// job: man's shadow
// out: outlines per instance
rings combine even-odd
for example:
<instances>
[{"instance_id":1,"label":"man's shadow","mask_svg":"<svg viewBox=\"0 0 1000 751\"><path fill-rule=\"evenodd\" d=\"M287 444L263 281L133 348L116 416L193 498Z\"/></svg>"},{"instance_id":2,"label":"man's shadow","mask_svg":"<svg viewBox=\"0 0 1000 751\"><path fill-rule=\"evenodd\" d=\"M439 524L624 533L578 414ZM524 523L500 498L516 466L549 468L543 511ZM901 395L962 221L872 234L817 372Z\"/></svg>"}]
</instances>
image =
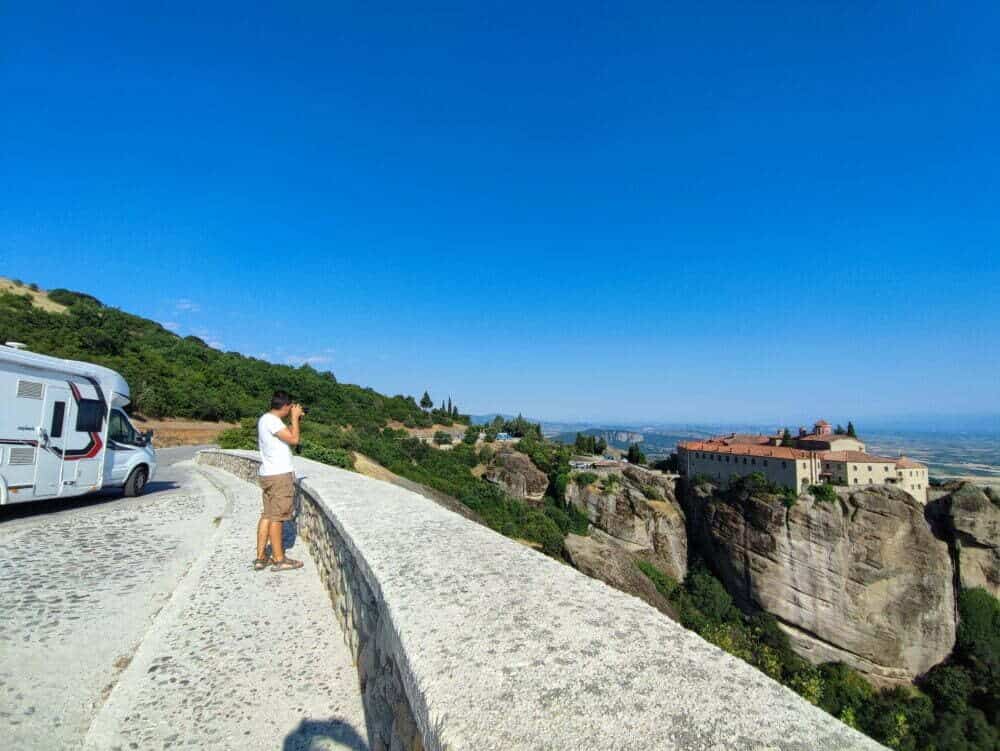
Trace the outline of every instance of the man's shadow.
<instances>
[{"instance_id":1,"label":"man's shadow","mask_svg":"<svg viewBox=\"0 0 1000 751\"><path fill-rule=\"evenodd\" d=\"M313 751L317 749L329 749L331 740L335 749L348 749L352 751L369 751L369 746L366 740L358 733L352 725L335 717L328 720L319 720L303 719L295 729L286 736L281 751Z\"/></svg>"}]
</instances>

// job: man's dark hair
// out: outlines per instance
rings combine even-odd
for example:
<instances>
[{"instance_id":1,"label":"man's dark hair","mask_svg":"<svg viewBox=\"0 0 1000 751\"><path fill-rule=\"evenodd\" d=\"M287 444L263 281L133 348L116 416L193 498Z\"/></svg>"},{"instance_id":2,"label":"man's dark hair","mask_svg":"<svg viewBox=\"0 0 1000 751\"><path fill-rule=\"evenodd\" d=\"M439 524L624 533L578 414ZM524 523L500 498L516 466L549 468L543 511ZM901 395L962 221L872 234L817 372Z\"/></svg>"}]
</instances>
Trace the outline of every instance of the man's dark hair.
<instances>
[{"instance_id":1,"label":"man's dark hair","mask_svg":"<svg viewBox=\"0 0 1000 751\"><path fill-rule=\"evenodd\" d=\"M271 400L271 409L280 409L292 403L292 399L288 392L282 390L278 390L273 393Z\"/></svg>"}]
</instances>

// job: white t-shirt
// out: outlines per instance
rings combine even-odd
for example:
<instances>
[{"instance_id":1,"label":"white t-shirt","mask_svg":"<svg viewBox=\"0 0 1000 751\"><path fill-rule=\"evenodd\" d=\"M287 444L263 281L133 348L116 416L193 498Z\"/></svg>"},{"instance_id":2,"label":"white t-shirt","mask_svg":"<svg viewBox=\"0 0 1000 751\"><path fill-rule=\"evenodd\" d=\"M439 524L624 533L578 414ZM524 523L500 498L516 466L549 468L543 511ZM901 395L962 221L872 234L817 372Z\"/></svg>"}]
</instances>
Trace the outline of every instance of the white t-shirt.
<instances>
[{"instance_id":1,"label":"white t-shirt","mask_svg":"<svg viewBox=\"0 0 1000 751\"><path fill-rule=\"evenodd\" d=\"M269 476L293 472L292 453L290 446L275 435L283 429L287 427L281 419L268 411L258 419L258 445L262 460L259 470L259 476Z\"/></svg>"}]
</instances>

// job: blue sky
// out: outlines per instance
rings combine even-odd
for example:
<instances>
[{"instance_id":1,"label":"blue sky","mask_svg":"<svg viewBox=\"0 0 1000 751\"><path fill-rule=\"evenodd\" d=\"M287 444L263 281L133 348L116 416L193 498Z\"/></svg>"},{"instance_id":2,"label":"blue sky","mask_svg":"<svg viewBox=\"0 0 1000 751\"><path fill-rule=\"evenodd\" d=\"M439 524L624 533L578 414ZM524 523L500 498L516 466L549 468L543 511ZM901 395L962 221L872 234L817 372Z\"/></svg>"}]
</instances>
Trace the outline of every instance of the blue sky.
<instances>
[{"instance_id":1,"label":"blue sky","mask_svg":"<svg viewBox=\"0 0 1000 751\"><path fill-rule=\"evenodd\" d=\"M233 350L333 370L339 378L394 393L450 395L466 410L516 412L557 419L799 422L805 419L1000 413L1000 46L1000 6L994 3L787 3L668 8L666 4L457 4L419 10L414 5L290 4L7 4L0 13L0 274L76 289Z\"/></svg>"}]
</instances>

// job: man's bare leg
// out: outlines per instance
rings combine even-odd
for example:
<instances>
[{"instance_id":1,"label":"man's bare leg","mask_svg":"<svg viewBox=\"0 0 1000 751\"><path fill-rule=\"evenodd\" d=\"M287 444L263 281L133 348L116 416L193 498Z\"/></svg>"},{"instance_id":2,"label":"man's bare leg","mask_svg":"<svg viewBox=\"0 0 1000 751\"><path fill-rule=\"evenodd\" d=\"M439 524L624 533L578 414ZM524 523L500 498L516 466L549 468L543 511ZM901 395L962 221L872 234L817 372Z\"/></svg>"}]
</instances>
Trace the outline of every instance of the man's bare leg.
<instances>
[{"instance_id":1,"label":"man's bare leg","mask_svg":"<svg viewBox=\"0 0 1000 751\"><path fill-rule=\"evenodd\" d=\"M257 560L266 560L265 555L269 532L271 522L267 519L261 517L258 523L257 532Z\"/></svg>"},{"instance_id":2,"label":"man's bare leg","mask_svg":"<svg viewBox=\"0 0 1000 751\"><path fill-rule=\"evenodd\" d=\"M280 521L269 521L269 537L271 544L272 557L275 562L281 562L284 558L284 552L282 539L283 523Z\"/></svg>"}]
</instances>

